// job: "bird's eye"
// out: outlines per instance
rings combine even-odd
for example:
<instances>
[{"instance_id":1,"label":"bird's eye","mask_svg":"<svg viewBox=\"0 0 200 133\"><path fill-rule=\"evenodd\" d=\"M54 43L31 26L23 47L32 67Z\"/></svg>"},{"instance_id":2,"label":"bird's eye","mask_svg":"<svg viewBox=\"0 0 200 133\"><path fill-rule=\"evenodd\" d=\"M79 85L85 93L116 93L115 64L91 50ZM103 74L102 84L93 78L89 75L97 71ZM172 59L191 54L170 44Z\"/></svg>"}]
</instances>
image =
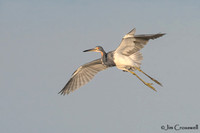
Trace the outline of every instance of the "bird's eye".
<instances>
[{"instance_id":1,"label":"bird's eye","mask_svg":"<svg viewBox=\"0 0 200 133\"><path fill-rule=\"evenodd\" d=\"M97 50L99 50L99 47L96 47Z\"/></svg>"}]
</instances>

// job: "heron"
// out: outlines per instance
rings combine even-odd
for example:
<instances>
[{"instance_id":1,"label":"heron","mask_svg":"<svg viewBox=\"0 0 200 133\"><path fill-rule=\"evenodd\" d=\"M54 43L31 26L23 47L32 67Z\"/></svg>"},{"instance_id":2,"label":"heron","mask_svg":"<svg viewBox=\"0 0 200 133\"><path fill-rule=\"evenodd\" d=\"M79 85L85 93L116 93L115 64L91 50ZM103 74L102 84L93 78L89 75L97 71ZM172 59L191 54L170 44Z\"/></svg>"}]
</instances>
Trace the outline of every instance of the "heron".
<instances>
[{"instance_id":1,"label":"heron","mask_svg":"<svg viewBox=\"0 0 200 133\"><path fill-rule=\"evenodd\" d=\"M58 93L62 95L68 94L81 87L93 79L94 76L99 72L111 67L116 67L121 70L125 72L128 72L134 75L144 84L155 91L157 90L152 86L154 84L146 82L135 73L135 71L138 71L142 73L156 83L161 86L163 85L158 81L147 74L142 70L141 69L141 62L143 59L143 57L140 51L147 43L150 39L155 39L165 35L165 33L149 34L147 34L135 35L136 29L134 28L123 37L121 42L119 46L114 51L106 52L105 51L102 46L96 46L96 47L92 49L85 50L82 52L87 52L91 51L98 52L101 54L101 58L92 61L81 66L74 72L69 80L62 90Z\"/></svg>"}]
</instances>

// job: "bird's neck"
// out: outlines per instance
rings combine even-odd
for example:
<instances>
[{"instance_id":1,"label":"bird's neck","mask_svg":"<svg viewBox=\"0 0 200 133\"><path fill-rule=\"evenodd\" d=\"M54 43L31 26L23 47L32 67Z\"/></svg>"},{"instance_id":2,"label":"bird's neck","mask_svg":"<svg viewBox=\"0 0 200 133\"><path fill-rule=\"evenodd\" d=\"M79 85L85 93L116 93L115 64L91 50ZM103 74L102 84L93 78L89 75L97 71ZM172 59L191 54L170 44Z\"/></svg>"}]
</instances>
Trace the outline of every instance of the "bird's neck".
<instances>
[{"instance_id":1,"label":"bird's neck","mask_svg":"<svg viewBox=\"0 0 200 133\"><path fill-rule=\"evenodd\" d=\"M104 50L102 51L101 52L101 59L103 64L106 64L107 60L107 54Z\"/></svg>"}]
</instances>

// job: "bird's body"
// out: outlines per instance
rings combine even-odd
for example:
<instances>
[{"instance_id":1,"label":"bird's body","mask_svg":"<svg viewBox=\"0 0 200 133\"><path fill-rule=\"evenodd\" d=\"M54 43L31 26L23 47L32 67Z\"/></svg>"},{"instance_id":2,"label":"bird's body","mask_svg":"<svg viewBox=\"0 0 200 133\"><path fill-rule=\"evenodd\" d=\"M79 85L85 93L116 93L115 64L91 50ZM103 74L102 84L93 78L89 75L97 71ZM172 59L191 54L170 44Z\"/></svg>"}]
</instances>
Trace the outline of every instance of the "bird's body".
<instances>
[{"instance_id":1,"label":"bird's body","mask_svg":"<svg viewBox=\"0 0 200 133\"><path fill-rule=\"evenodd\" d=\"M107 53L106 52L102 55L101 60L104 65L110 67L116 66L115 62L114 61L114 53L115 52L111 51ZM100 46L99 45L99 47L100 47ZM102 47L102 49L103 49L103 48Z\"/></svg>"},{"instance_id":2,"label":"bird's body","mask_svg":"<svg viewBox=\"0 0 200 133\"><path fill-rule=\"evenodd\" d=\"M134 29L124 36L121 43L117 49L113 51L106 53L102 47L101 46L97 46L97 47L93 49L86 50L83 52L93 51L102 53L101 54L101 58L90 62L85 64L80 67L73 73L71 78L65 86L59 93L65 95L66 93L68 94L73 91L87 83L99 72L108 68L116 66L118 69L129 72L136 76L139 79L146 85L154 90L156 89L152 86L152 83L147 83L140 78L134 71L137 70L143 73L144 74L156 83L160 85L161 85L158 81L154 79L145 73L140 69L141 62L143 58L141 52L140 54L140 49L141 49L146 45L150 38L151 39L155 39L164 35L164 34L160 33L156 34L136 35L134 35L135 33L135 29Z\"/></svg>"},{"instance_id":3,"label":"bird's body","mask_svg":"<svg viewBox=\"0 0 200 133\"><path fill-rule=\"evenodd\" d=\"M136 70L133 68L137 67L139 68L141 64L141 60L143 59L142 54L139 52L137 52L129 56L125 56L120 54L116 52L115 54L114 52L114 62L116 63L116 67L119 69L124 70L128 69L131 70Z\"/></svg>"}]
</instances>

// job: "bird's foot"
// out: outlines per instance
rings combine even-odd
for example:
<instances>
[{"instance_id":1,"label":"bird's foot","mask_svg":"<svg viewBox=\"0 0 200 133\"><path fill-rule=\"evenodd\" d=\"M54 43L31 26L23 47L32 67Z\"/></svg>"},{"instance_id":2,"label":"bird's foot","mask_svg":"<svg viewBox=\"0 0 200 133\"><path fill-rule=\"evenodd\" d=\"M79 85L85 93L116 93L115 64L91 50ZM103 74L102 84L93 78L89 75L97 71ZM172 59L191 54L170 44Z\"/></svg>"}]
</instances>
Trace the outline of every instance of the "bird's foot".
<instances>
[{"instance_id":1,"label":"bird's foot","mask_svg":"<svg viewBox=\"0 0 200 133\"><path fill-rule=\"evenodd\" d=\"M152 83L148 83L144 82L144 84L155 91L157 90L152 86L154 84Z\"/></svg>"},{"instance_id":2,"label":"bird's foot","mask_svg":"<svg viewBox=\"0 0 200 133\"><path fill-rule=\"evenodd\" d=\"M136 69L140 72L141 72L151 79L153 81L159 85L162 86L162 84L158 81L150 76L144 72L138 67L135 67L135 69Z\"/></svg>"},{"instance_id":3,"label":"bird's foot","mask_svg":"<svg viewBox=\"0 0 200 133\"><path fill-rule=\"evenodd\" d=\"M154 84L152 83L148 83L146 82L138 76L135 72L128 70L126 70L136 76L139 80L140 80L147 86L155 91L157 90L152 86Z\"/></svg>"}]
</instances>

